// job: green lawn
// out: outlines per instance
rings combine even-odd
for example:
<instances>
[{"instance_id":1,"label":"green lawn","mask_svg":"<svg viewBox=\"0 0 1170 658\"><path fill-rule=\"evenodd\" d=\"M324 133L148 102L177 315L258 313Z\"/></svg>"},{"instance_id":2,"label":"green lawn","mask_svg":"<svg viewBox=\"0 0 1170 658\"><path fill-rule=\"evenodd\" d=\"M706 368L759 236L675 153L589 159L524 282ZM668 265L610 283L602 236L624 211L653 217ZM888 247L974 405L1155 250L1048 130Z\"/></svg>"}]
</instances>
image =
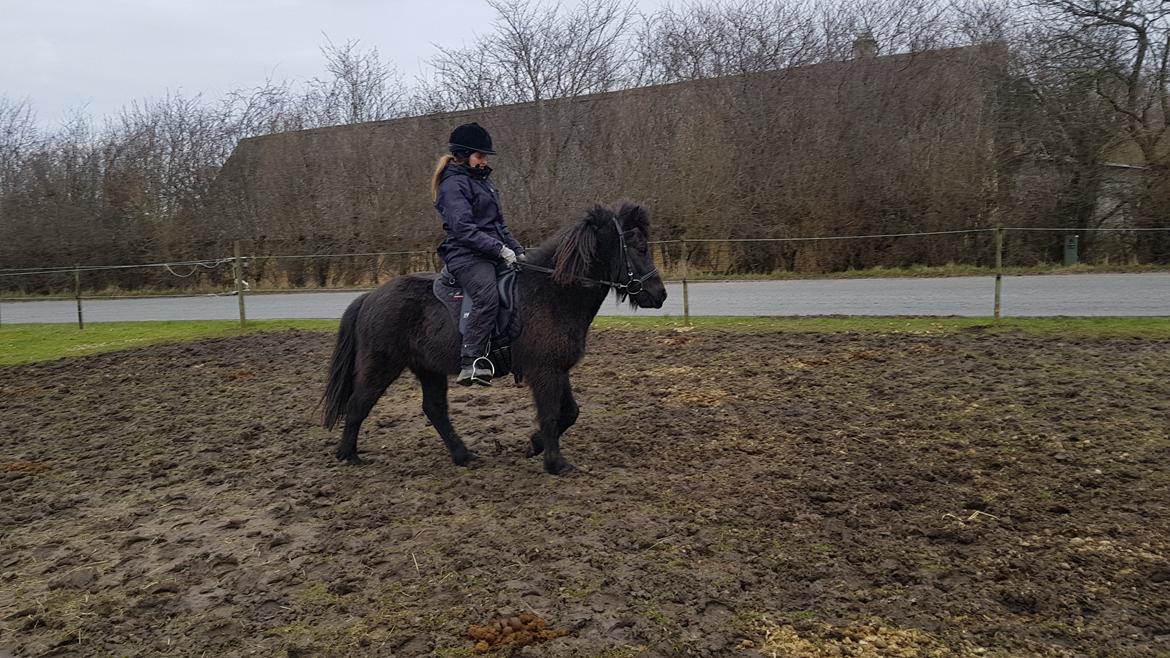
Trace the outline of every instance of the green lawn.
<instances>
[{"instance_id":1,"label":"green lawn","mask_svg":"<svg viewBox=\"0 0 1170 658\"><path fill-rule=\"evenodd\" d=\"M1128 336L1163 340L1170 339L1170 318L1009 318L996 323L988 318L868 317L692 317L692 331L771 332L866 332L938 334L966 331L1076 337L1107 337ZM335 332L338 324L337 320L275 320L250 322L247 330L241 331L234 321L122 322L90 324L83 331L70 324L24 324L0 326L0 365L11 365L132 348L161 343L234 336L253 331L273 331L294 328L309 331ZM593 327L598 330L641 330L684 329L681 317L605 317L597 319Z\"/></svg>"},{"instance_id":2,"label":"green lawn","mask_svg":"<svg viewBox=\"0 0 1170 658\"><path fill-rule=\"evenodd\" d=\"M244 332L282 330L292 328L308 330L335 331L339 322L326 320L250 321L248 329L242 332L235 321L183 321L91 323L83 331L71 324L21 324L0 326L0 365L10 365L133 348L160 343L186 341L206 338L236 336Z\"/></svg>"}]
</instances>

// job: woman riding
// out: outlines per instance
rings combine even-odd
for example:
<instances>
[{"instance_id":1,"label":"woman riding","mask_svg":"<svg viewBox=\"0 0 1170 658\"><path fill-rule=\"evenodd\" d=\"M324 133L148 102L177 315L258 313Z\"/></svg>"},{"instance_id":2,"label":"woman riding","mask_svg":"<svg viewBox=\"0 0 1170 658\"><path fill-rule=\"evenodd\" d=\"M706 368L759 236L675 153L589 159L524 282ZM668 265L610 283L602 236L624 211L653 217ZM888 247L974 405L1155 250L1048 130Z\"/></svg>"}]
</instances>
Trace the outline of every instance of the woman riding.
<instances>
[{"instance_id":1,"label":"woman riding","mask_svg":"<svg viewBox=\"0 0 1170 658\"><path fill-rule=\"evenodd\" d=\"M498 301L496 265L513 266L524 250L508 229L501 211L498 192L488 179L492 170L488 165L488 156L495 154L489 133L475 122L456 127L449 137L449 154L440 157L433 175L432 191L435 207L441 216L447 237L437 251L459 285L472 300L472 307L462 339L460 372L456 382L462 385L490 385L493 371L487 358L488 344L496 318Z\"/></svg>"}]
</instances>

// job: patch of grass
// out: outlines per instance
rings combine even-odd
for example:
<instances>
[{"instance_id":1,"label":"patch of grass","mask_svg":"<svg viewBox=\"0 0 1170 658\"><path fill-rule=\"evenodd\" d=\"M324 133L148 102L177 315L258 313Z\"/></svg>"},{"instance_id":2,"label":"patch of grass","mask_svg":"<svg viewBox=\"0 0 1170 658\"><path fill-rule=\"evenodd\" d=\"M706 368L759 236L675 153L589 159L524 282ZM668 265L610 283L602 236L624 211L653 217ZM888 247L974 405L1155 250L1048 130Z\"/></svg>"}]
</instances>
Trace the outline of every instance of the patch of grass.
<instances>
[{"instance_id":1,"label":"patch of grass","mask_svg":"<svg viewBox=\"0 0 1170 658\"><path fill-rule=\"evenodd\" d=\"M97 323L88 325L83 331L71 324L21 324L0 326L0 365L11 365L93 354L165 343L234 336L256 331L275 331L293 328L304 330L335 331L338 325L337 320L266 320L249 322L247 329L241 330L236 321L189 321Z\"/></svg>"},{"instance_id":2,"label":"patch of grass","mask_svg":"<svg viewBox=\"0 0 1170 658\"><path fill-rule=\"evenodd\" d=\"M291 624L276 626L267 630L267 634L282 636L288 636L309 637L313 636L315 632L313 627L304 621L297 621Z\"/></svg>"},{"instance_id":3,"label":"patch of grass","mask_svg":"<svg viewBox=\"0 0 1170 658\"><path fill-rule=\"evenodd\" d=\"M792 622L809 621L817 619L817 613L811 610L800 610L789 613L788 617Z\"/></svg>"},{"instance_id":4,"label":"patch of grass","mask_svg":"<svg viewBox=\"0 0 1170 658\"><path fill-rule=\"evenodd\" d=\"M691 328L684 327L681 317L603 317L595 319L594 330L674 330L707 332L762 333L794 332L805 333L900 333L940 335L962 332L997 334L1023 334L1050 337L1133 337L1162 340L1170 339L1170 317L1093 317L1007 318L997 322L985 317L830 316L792 317L702 316L691 318ZM81 330L71 324L21 324L0 326L0 365L13 365L141 347L156 344L237 336L252 332L294 329L309 331L336 332L338 320L262 320L249 322L247 329L241 330L235 321L159 321L94 323Z\"/></svg>"},{"instance_id":5,"label":"patch of grass","mask_svg":"<svg viewBox=\"0 0 1170 658\"><path fill-rule=\"evenodd\" d=\"M604 577L594 577L592 578L574 578L567 582L559 588L559 592L565 597L577 600L583 600L600 590L604 582Z\"/></svg>"},{"instance_id":6,"label":"patch of grass","mask_svg":"<svg viewBox=\"0 0 1170 658\"><path fill-rule=\"evenodd\" d=\"M628 646L605 650L601 654L597 654L597 658L633 658L646 652L648 647L642 646L637 646L633 647Z\"/></svg>"},{"instance_id":7,"label":"patch of grass","mask_svg":"<svg viewBox=\"0 0 1170 658\"><path fill-rule=\"evenodd\" d=\"M668 617L659 609L655 606L651 605L642 610L642 615L648 619L661 626L669 626L672 624L672 620Z\"/></svg>"},{"instance_id":8,"label":"patch of grass","mask_svg":"<svg viewBox=\"0 0 1170 658\"><path fill-rule=\"evenodd\" d=\"M325 583L321 582L317 582L297 592L296 597L301 601L308 604L327 607L335 607L342 603L342 597L329 592Z\"/></svg>"}]
</instances>

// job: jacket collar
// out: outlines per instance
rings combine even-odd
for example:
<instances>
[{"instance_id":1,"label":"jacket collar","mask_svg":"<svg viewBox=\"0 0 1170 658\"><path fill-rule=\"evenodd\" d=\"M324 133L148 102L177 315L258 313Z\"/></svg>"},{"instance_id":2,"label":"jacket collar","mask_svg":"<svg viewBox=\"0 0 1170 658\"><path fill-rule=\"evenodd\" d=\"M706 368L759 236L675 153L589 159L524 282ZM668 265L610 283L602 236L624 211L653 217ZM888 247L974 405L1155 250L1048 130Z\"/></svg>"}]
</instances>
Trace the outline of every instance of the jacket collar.
<instances>
[{"instance_id":1,"label":"jacket collar","mask_svg":"<svg viewBox=\"0 0 1170 658\"><path fill-rule=\"evenodd\" d=\"M455 175L463 175L468 176L474 179L487 179L493 170L489 167L479 168L472 168L465 164L451 163L447 164L442 174L442 180Z\"/></svg>"}]
</instances>

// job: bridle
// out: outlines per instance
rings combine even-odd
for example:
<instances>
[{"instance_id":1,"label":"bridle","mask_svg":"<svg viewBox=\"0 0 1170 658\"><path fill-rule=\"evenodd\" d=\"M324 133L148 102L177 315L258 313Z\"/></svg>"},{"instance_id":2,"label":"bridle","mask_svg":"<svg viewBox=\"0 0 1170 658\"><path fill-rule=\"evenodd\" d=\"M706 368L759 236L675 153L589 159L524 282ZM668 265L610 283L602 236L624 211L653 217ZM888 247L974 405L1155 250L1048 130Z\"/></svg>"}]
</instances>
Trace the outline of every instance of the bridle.
<instances>
[{"instance_id":1,"label":"bridle","mask_svg":"<svg viewBox=\"0 0 1170 658\"><path fill-rule=\"evenodd\" d=\"M645 281L658 274L657 268L652 268L640 276L636 276L628 251L625 235L635 229L623 232L616 218L612 219L619 237L619 248L622 258L622 268L625 272L626 278L625 282L615 282L602 279L593 279L581 276L575 277L580 281L591 284L604 285L630 296L635 296L643 292ZM549 274L555 273L554 269L520 261L515 264L520 268L543 272Z\"/></svg>"}]
</instances>

